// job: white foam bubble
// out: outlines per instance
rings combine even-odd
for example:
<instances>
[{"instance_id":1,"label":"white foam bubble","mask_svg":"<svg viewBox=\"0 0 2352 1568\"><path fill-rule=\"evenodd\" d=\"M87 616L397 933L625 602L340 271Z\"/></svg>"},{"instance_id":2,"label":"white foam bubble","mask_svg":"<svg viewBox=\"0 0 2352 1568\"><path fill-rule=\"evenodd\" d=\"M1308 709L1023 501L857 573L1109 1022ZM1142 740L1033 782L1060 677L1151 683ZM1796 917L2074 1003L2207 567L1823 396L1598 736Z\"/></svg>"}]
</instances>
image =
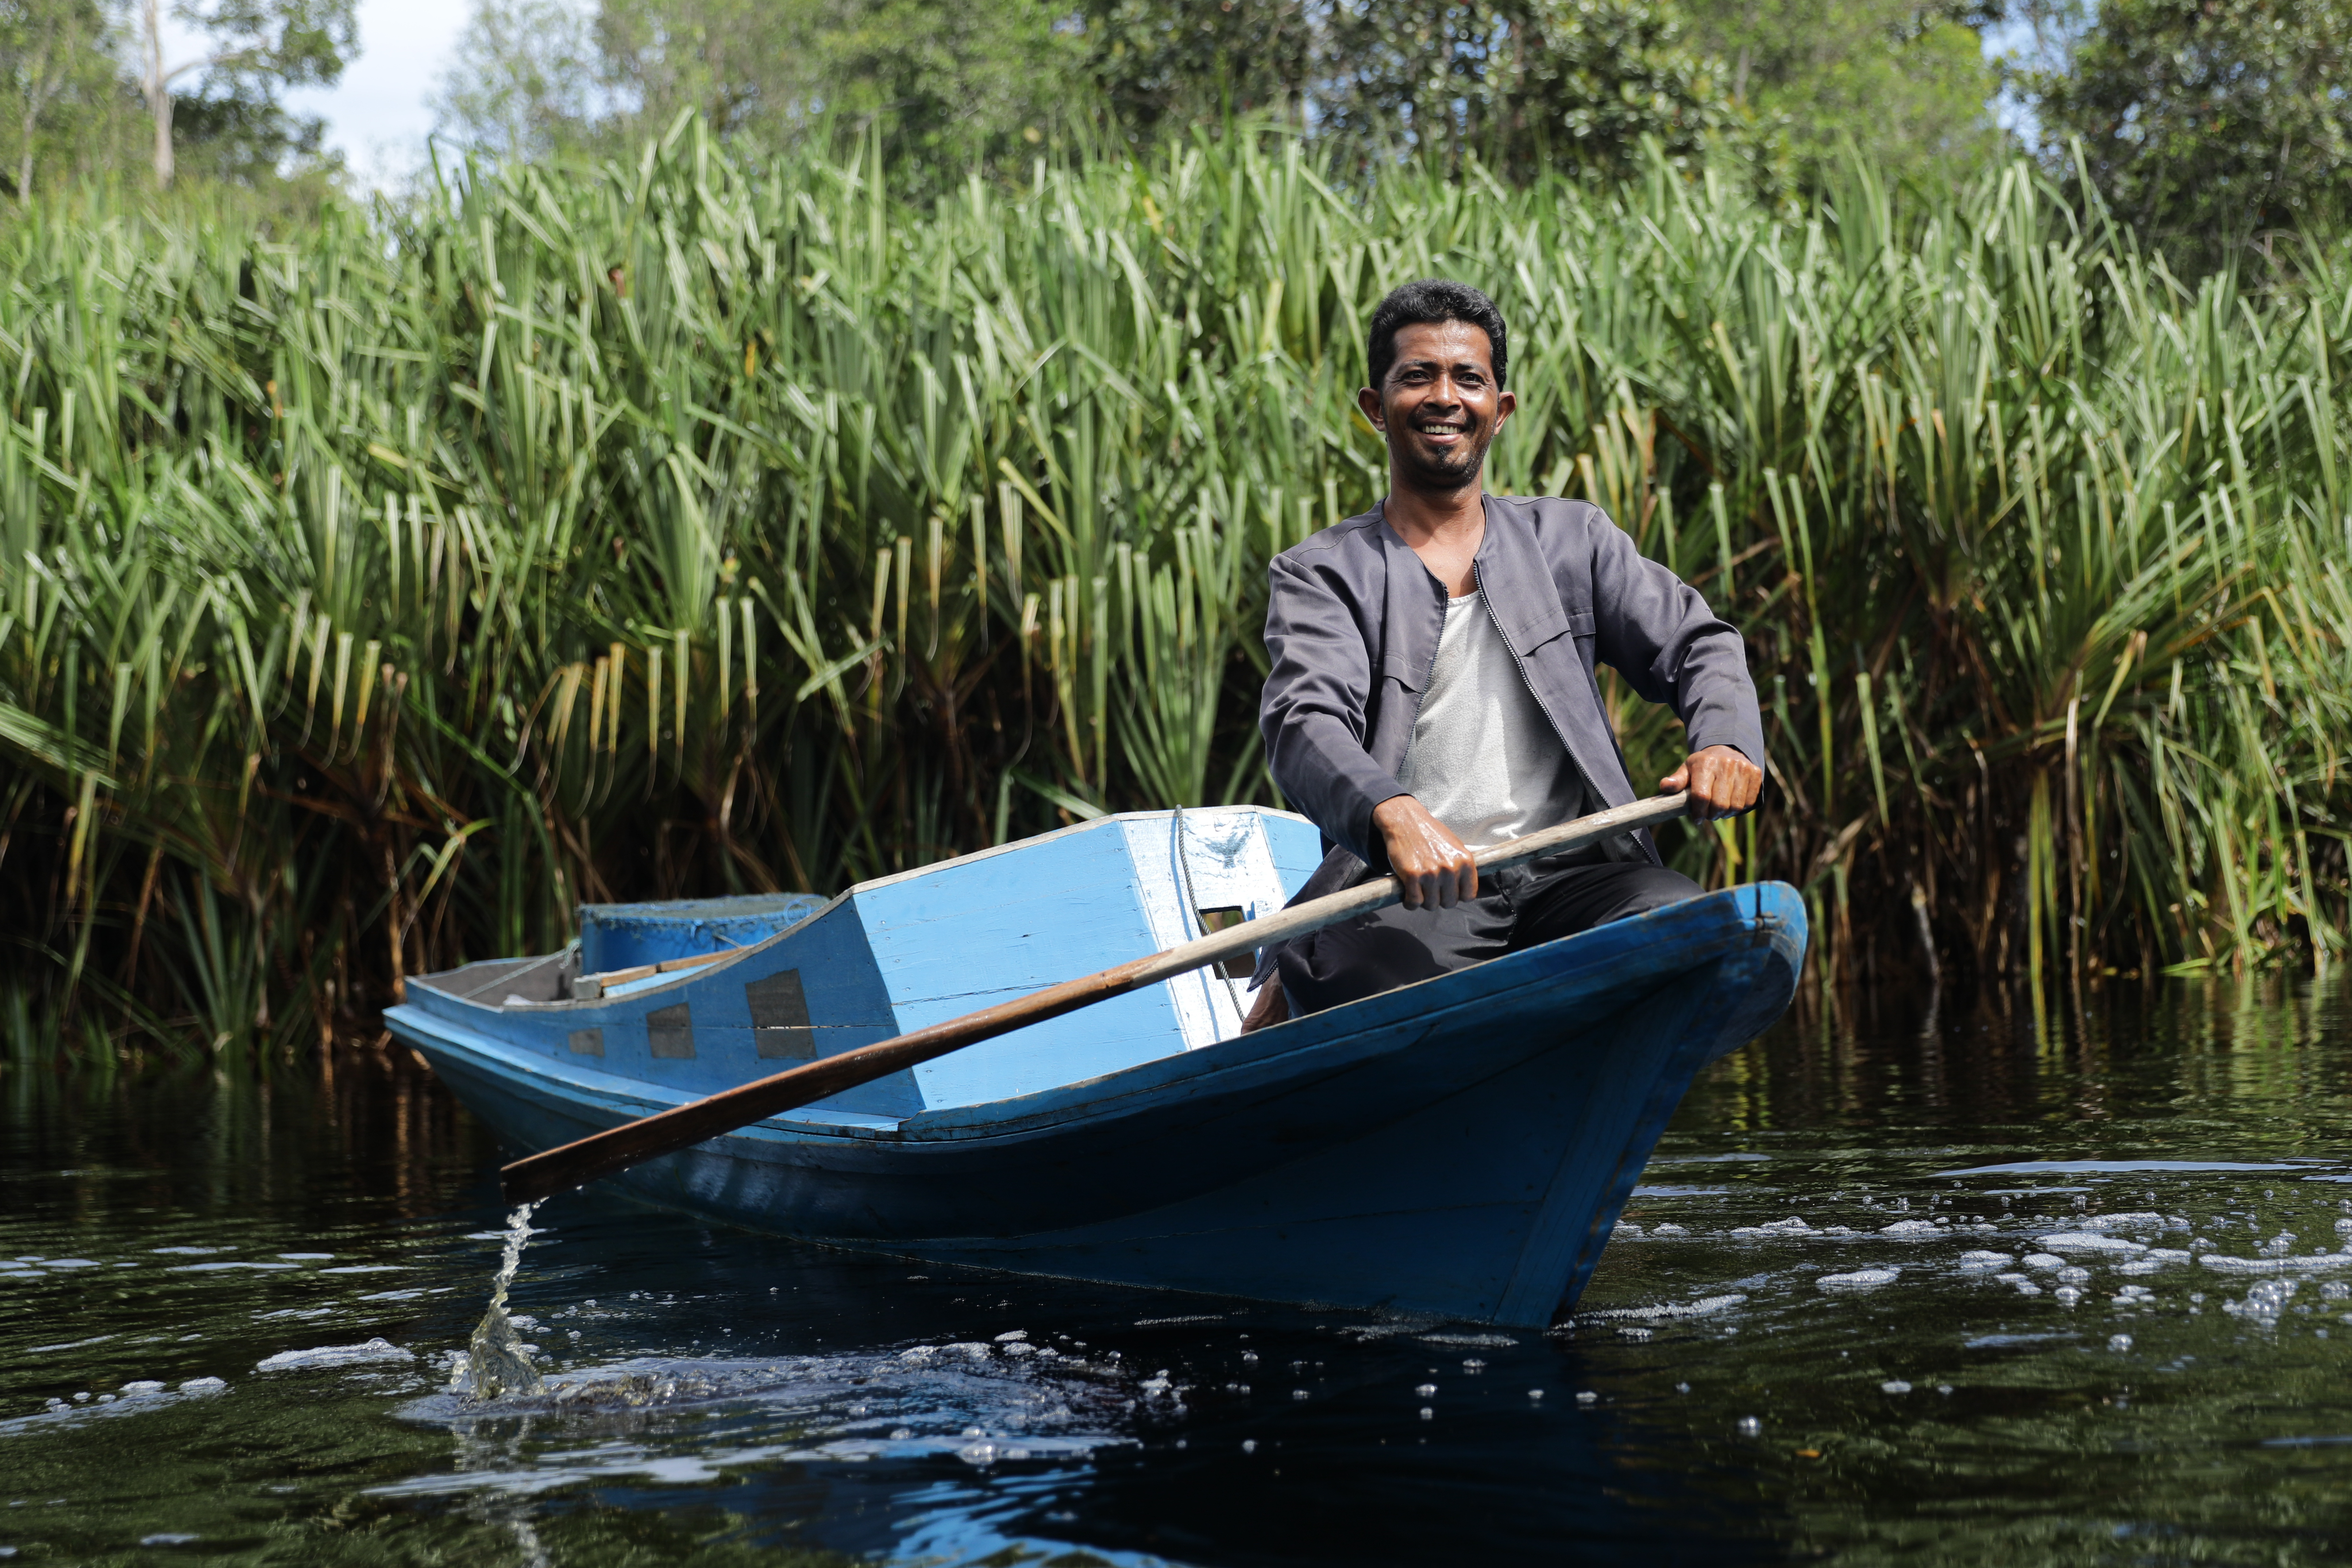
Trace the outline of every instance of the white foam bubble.
<instances>
[{"instance_id":1,"label":"white foam bubble","mask_svg":"<svg viewBox=\"0 0 2352 1568\"><path fill-rule=\"evenodd\" d=\"M318 1369L371 1363L414 1361L414 1352L377 1337L357 1345L331 1346L282 1352L267 1358L257 1365L257 1372Z\"/></svg>"},{"instance_id":2,"label":"white foam bubble","mask_svg":"<svg viewBox=\"0 0 2352 1568\"><path fill-rule=\"evenodd\" d=\"M2200 1264L2217 1272L2238 1274L2296 1274L2352 1267L2352 1255L2337 1253L2292 1257L2251 1258L2205 1253L2197 1259Z\"/></svg>"},{"instance_id":3,"label":"white foam bubble","mask_svg":"<svg viewBox=\"0 0 2352 1568\"><path fill-rule=\"evenodd\" d=\"M1434 1332L1415 1335L1421 1342L1438 1345L1476 1347L1507 1347L1517 1345L1518 1341L1508 1336L1497 1334L1454 1333ZM1254 1353L1244 1356L1245 1361L1255 1359Z\"/></svg>"},{"instance_id":4,"label":"white foam bubble","mask_svg":"<svg viewBox=\"0 0 2352 1568\"><path fill-rule=\"evenodd\" d=\"M1971 1250L1963 1253L1958 1261L1961 1268L1967 1270L1979 1270L2007 1268L2016 1260L2009 1254L1986 1250Z\"/></svg>"},{"instance_id":5,"label":"white foam bubble","mask_svg":"<svg viewBox=\"0 0 2352 1568\"><path fill-rule=\"evenodd\" d=\"M1881 1228L1878 1234L1893 1237L1907 1237L1930 1236L1939 1234L1938 1226L1930 1221L1915 1219L1897 1222Z\"/></svg>"},{"instance_id":6,"label":"white foam bubble","mask_svg":"<svg viewBox=\"0 0 2352 1568\"><path fill-rule=\"evenodd\" d=\"M2124 1254L2147 1251L2144 1245L2119 1237L2086 1231L2045 1234L2036 1238L2040 1246L2051 1252L2074 1253Z\"/></svg>"},{"instance_id":7,"label":"white foam bubble","mask_svg":"<svg viewBox=\"0 0 2352 1568\"><path fill-rule=\"evenodd\" d=\"M1892 1268L1877 1268L1820 1277L1815 1282L1818 1288L1826 1290L1846 1290L1873 1289L1895 1282L1899 1277L1899 1269Z\"/></svg>"},{"instance_id":8,"label":"white foam bubble","mask_svg":"<svg viewBox=\"0 0 2352 1568\"><path fill-rule=\"evenodd\" d=\"M1694 1317L1718 1311L1749 1300L1745 1293L1727 1293L1682 1302L1664 1303L1633 1308L1602 1310L1580 1315L1585 1319L1602 1321L1623 1320L1649 1321ZM1493 1337L1468 1338L1462 1336L1421 1336L1432 1342L1496 1342Z\"/></svg>"},{"instance_id":9,"label":"white foam bubble","mask_svg":"<svg viewBox=\"0 0 2352 1568\"><path fill-rule=\"evenodd\" d=\"M1736 1237L1798 1236L1815 1234L1811 1226L1801 1217L1791 1216L1785 1219L1752 1226L1735 1227L1727 1234Z\"/></svg>"},{"instance_id":10,"label":"white foam bubble","mask_svg":"<svg viewBox=\"0 0 2352 1568\"><path fill-rule=\"evenodd\" d=\"M2273 1323L2286 1309L2287 1302L2298 1289L2298 1282L2292 1279L2264 1279L2252 1286L2242 1300L2224 1300L2224 1312L2252 1317L2265 1323Z\"/></svg>"}]
</instances>

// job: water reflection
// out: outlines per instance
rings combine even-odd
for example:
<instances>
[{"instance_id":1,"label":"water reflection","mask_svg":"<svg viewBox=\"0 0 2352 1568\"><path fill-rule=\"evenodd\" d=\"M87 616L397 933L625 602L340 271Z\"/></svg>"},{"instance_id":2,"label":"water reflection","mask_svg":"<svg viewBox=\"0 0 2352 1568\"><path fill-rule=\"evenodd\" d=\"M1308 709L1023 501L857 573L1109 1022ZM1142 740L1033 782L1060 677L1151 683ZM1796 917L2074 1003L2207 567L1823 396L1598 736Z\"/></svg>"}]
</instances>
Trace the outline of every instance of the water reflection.
<instances>
[{"instance_id":1,"label":"water reflection","mask_svg":"<svg viewBox=\"0 0 2352 1568\"><path fill-rule=\"evenodd\" d=\"M406 1058L351 1050L298 1070L89 1080L12 1070L0 1088L0 1542L27 1562L136 1562L169 1548L228 1562L709 1563L858 1561L1255 1563L1780 1560L1791 1551L1859 1558L2330 1556L2352 1426L2341 1354L2352 1326L2352 1152L2340 1142L2349 1042L2340 992L2183 985L2087 1007L2059 1037L1946 997L1935 1026L1885 997L1874 1021L1798 1020L1710 1074L1679 1116L1574 1322L1548 1336L1026 1280L829 1253L579 1195L546 1205L513 1289L513 1322L547 1386L477 1403L448 1390L504 1242L486 1141Z\"/></svg>"}]
</instances>

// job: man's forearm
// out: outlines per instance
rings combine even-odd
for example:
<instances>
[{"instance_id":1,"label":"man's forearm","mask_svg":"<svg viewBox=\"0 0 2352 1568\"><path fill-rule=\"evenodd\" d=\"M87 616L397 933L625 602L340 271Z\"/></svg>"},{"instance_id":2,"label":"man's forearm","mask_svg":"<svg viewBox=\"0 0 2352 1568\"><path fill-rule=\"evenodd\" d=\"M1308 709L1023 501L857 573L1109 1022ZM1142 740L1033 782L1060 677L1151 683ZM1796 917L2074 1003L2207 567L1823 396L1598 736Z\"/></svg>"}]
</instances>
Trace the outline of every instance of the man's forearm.
<instances>
[{"instance_id":1,"label":"man's forearm","mask_svg":"<svg viewBox=\"0 0 2352 1568\"><path fill-rule=\"evenodd\" d=\"M1348 728L1327 715L1305 715L1294 719L1272 710L1265 717L1264 732L1270 773L1290 805L1315 822L1333 841L1372 866L1384 866L1388 858L1381 837L1374 824L1374 813L1383 803L1406 793L1401 784L1371 760Z\"/></svg>"},{"instance_id":2,"label":"man's forearm","mask_svg":"<svg viewBox=\"0 0 2352 1568\"><path fill-rule=\"evenodd\" d=\"M1594 588L1601 659L1620 671L1641 697L1669 705L1685 726L1686 751L1693 755L1717 745L1730 746L1760 768L1765 763L1765 747L1759 699L1748 670L1744 641L1738 630L1717 616L1703 596L1657 563L1643 558L1623 531L1612 529L1599 537L1594 561Z\"/></svg>"}]
</instances>

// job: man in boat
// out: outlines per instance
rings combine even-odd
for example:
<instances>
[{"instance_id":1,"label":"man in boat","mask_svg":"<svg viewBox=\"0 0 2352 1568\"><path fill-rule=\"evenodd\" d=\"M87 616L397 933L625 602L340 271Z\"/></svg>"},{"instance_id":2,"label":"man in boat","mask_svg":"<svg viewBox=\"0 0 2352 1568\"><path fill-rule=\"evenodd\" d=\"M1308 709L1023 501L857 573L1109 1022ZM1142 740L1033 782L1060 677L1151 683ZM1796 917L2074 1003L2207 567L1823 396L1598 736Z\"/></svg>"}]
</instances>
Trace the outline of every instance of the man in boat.
<instances>
[{"instance_id":1,"label":"man in boat","mask_svg":"<svg viewBox=\"0 0 2352 1568\"><path fill-rule=\"evenodd\" d=\"M1687 760L1658 783L1661 792L1688 791L1694 819L1748 811L1759 797L1765 755L1757 700L1740 635L1588 501L1488 496L1482 488L1483 458L1511 412L1505 320L1486 295L1458 282L1423 279L1391 292L1372 316L1360 409L1389 447L1390 493L1370 511L1320 531L1272 561L1261 725L1272 773L1289 801L1321 827L1328 856L1298 896L1302 901L1391 870L1402 880L1402 904L1266 951L1245 1030L1351 1001L1700 894L1697 884L1664 866L1646 831L1480 878L1473 852L1636 797L1593 679L1596 660L1612 666L1642 697L1669 705L1686 729Z\"/></svg>"}]
</instances>

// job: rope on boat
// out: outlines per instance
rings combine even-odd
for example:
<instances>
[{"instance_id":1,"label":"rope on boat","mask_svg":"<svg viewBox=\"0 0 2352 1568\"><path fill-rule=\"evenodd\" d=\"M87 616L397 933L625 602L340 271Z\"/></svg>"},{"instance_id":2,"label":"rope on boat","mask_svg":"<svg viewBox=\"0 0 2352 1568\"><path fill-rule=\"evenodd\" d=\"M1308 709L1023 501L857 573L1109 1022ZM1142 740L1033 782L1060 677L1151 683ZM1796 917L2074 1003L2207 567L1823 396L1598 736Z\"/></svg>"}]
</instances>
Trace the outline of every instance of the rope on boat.
<instances>
[{"instance_id":1,"label":"rope on boat","mask_svg":"<svg viewBox=\"0 0 2352 1568\"><path fill-rule=\"evenodd\" d=\"M1186 910L1184 927L1188 933L1196 929L1202 938L1213 934L1205 924L1192 883L1189 864L1184 809L1180 804L1174 809L1174 857L1178 865ZM1213 970L1223 982L1234 1005L1237 1018L1245 1018L1248 1011L1244 999L1244 994L1220 963Z\"/></svg>"}]
</instances>

